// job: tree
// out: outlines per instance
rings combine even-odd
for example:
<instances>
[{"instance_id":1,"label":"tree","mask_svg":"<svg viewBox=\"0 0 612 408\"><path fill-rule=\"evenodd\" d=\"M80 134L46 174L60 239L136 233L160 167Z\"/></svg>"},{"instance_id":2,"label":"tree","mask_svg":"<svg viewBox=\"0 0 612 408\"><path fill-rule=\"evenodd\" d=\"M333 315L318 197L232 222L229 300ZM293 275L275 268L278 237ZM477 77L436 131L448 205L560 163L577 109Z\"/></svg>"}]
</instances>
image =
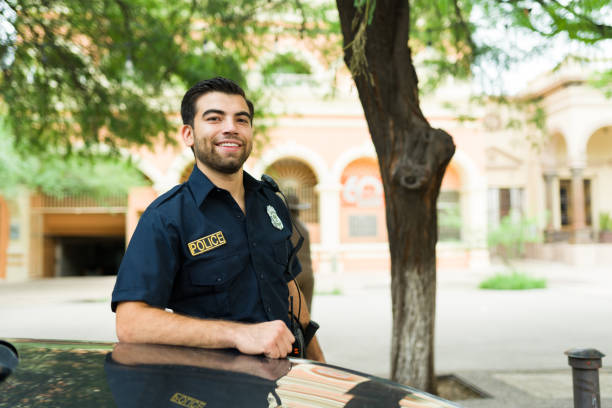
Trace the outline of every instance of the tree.
<instances>
[{"instance_id":1,"label":"tree","mask_svg":"<svg viewBox=\"0 0 612 408\"><path fill-rule=\"evenodd\" d=\"M354 78L378 158L385 194L387 225L391 258L391 279L393 315L392 354L392 379L428 390L434 389L434 327L436 282L435 249L437 234L436 202L444 171L454 152L452 138L443 131L431 128L419 107L418 80L407 43L410 29L410 10L407 1L377 1L374 11L371 3L360 9L354 7L352 0L337 0L345 48L345 60Z\"/></svg>"},{"instance_id":2,"label":"tree","mask_svg":"<svg viewBox=\"0 0 612 408\"><path fill-rule=\"evenodd\" d=\"M246 72L260 54L271 46L277 27L260 21L261 15L274 16L276 12L298 14L302 19L284 25L284 32L298 36L316 35L320 27L305 22L319 17L328 7L295 6L280 0L180 0L169 2L158 0L0 0L0 119L0 142L5 160L0 165L3 182L0 192L7 193L15 185L24 185L48 194L59 195L84 192L98 197L114 191L110 185L140 183L140 178L123 176L130 164L121 164L117 149L134 145L150 145L160 137L167 143L173 143L178 120L176 113L183 90L205 77L226 76L246 86ZM249 96L256 102L258 118L267 115L260 88L249 83ZM103 158L97 152L101 143L110 154ZM266 128L262 121L255 120L259 135ZM105 165L106 177L93 177ZM273 68L262 75L274 74ZM297 62L284 61L285 65Z\"/></svg>"},{"instance_id":3,"label":"tree","mask_svg":"<svg viewBox=\"0 0 612 408\"><path fill-rule=\"evenodd\" d=\"M427 62L436 68L435 73L464 77L470 76L476 66L484 60L506 64L512 61L500 48L485 41L477 42L474 37L477 27L470 14L477 9L488 25L505 23L507 27L520 27L547 37L564 34L588 44L611 37L611 27L601 22L610 9L608 0L579 1L535 0L466 0L407 1L403 0L336 0L339 13L345 53L344 59L354 79L378 158L384 189L391 262L393 321L391 378L435 393L434 358L434 324L435 318L437 221L436 204L442 178L455 149L451 136L441 130L431 128L419 106L419 84L412 58L412 47L417 51L429 48L433 57Z\"/></svg>"},{"instance_id":4,"label":"tree","mask_svg":"<svg viewBox=\"0 0 612 408\"><path fill-rule=\"evenodd\" d=\"M0 0L0 115L5 116L18 146L29 152L60 147L69 153L75 145L84 145L85 150L100 143L111 147L150 144L160 136L168 143L173 142L176 125L176 107L180 98L175 89L185 89L203 78L221 75L245 85L245 72L278 31L277 27L260 21L261 15L275 16L279 13L296 13L302 17L301 21L285 24L283 32L302 36L318 32L318 25L305 23L307 17L319 16L322 10L299 2L289 3L279 0L179 0L168 2L161 0ZM255 87L250 86L250 96L258 97Z\"/></svg>"}]
</instances>

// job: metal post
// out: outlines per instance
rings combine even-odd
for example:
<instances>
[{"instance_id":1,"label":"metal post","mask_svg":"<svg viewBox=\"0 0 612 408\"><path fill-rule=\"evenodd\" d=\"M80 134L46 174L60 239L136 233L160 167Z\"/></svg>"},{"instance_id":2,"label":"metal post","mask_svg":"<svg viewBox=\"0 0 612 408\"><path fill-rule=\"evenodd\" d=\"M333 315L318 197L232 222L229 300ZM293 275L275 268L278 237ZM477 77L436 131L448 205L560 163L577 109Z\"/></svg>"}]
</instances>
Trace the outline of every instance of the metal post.
<instances>
[{"instance_id":1,"label":"metal post","mask_svg":"<svg viewBox=\"0 0 612 408\"><path fill-rule=\"evenodd\" d=\"M584 349L576 348L564 352L568 357L568 363L572 368L573 386L574 408L601 408L598 370L602 365L602 358L604 354L595 349Z\"/></svg>"}]
</instances>

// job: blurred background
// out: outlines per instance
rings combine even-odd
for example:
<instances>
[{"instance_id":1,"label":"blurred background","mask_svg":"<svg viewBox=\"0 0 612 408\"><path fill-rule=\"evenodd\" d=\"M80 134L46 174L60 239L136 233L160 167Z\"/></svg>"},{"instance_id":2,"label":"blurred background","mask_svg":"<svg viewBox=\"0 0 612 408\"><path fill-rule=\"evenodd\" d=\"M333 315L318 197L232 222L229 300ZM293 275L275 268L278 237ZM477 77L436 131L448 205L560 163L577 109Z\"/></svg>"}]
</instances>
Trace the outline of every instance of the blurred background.
<instances>
[{"instance_id":1,"label":"blurred background","mask_svg":"<svg viewBox=\"0 0 612 408\"><path fill-rule=\"evenodd\" d=\"M133 1L5 1L0 1L0 120L0 280L21 281L44 277L114 275L140 214L155 197L187 179L194 163L192 153L178 139L180 97L189 86L202 78L224 75L242 84L256 104L256 149L245 168L257 178L264 172L276 178L284 191L294 193L311 207L300 215L310 230L314 274L355 273L388 273L390 266L383 185L377 159L357 92L343 58L343 47L336 5L330 2L220 1ZM420 82L420 105L429 123L451 133L457 148L445 174L438 200L437 266L457 268L485 267L498 257L505 261L519 257L560 261L570 265L608 264L612 255L612 105L610 94L610 33L587 22L609 23L610 7L603 2L592 7L567 1L564 9L545 8L546 2L463 2L455 12L450 1L412 3L409 43Z\"/></svg>"}]
</instances>

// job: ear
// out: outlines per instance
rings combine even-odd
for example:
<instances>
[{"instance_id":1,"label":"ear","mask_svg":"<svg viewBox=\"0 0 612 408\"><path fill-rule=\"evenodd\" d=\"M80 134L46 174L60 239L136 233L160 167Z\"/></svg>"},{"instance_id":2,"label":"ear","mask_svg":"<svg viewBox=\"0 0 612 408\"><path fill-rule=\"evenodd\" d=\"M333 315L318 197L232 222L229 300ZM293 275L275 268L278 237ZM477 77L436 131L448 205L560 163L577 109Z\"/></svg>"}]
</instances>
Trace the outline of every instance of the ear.
<instances>
[{"instance_id":1,"label":"ear","mask_svg":"<svg viewBox=\"0 0 612 408\"><path fill-rule=\"evenodd\" d=\"M189 125L185 124L181 126L180 130L180 134L186 146L191 147L193 146L195 142L195 138L193 128Z\"/></svg>"}]
</instances>

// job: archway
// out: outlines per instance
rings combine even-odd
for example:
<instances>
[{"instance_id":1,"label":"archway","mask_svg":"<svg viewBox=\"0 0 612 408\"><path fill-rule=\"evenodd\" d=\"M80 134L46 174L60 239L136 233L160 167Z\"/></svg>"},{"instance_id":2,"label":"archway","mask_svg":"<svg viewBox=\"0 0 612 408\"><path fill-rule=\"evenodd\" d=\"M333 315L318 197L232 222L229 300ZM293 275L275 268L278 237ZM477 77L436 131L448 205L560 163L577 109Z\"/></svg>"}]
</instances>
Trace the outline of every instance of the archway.
<instances>
[{"instance_id":1,"label":"archway","mask_svg":"<svg viewBox=\"0 0 612 408\"><path fill-rule=\"evenodd\" d=\"M602 228L601 221L607 215L612 217L612 188L612 184L608 181L612 179L612 126L607 126L599 129L592 134L588 141L586 150L587 158L587 167L585 170L585 181L589 181L588 186L589 190L585 192L585 213L588 225L589 218L593 218L595 222L591 223L596 225L598 230Z\"/></svg>"},{"instance_id":2,"label":"archway","mask_svg":"<svg viewBox=\"0 0 612 408\"><path fill-rule=\"evenodd\" d=\"M376 159L369 157L361 157L352 161L344 168L340 180L341 187L340 210L341 217L340 224L340 240L344 243L369 242L387 242L383 185Z\"/></svg>"},{"instance_id":3,"label":"archway","mask_svg":"<svg viewBox=\"0 0 612 408\"><path fill-rule=\"evenodd\" d=\"M463 224L461 206L461 180L459 172L457 171L455 163L451 162L447 168L443 178L437 204L438 218L438 241L442 242L449 241L461 241L462 237L461 229Z\"/></svg>"},{"instance_id":4,"label":"archway","mask_svg":"<svg viewBox=\"0 0 612 408\"><path fill-rule=\"evenodd\" d=\"M285 195L290 194L295 194L301 203L305 203L310 208L301 211L300 217L303 222L311 224L319 224L319 218L318 193L315 188L318 183L317 177L311 167L302 161L294 158L284 158L276 161L267 167L264 172L274 178Z\"/></svg>"}]
</instances>

